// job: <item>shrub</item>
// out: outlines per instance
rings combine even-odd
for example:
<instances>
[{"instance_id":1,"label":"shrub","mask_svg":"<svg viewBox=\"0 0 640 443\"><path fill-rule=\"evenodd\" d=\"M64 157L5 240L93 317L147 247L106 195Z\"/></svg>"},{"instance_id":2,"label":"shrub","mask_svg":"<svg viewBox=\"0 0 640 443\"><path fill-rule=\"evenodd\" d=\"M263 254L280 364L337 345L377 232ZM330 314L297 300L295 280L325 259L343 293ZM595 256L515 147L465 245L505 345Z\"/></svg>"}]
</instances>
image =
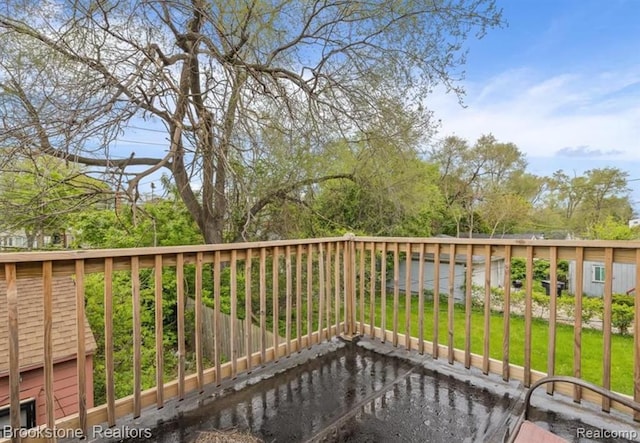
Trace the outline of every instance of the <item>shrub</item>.
<instances>
[{"instance_id":1,"label":"shrub","mask_svg":"<svg viewBox=\"0 0 640 443\"><path fill-rule=\"evenodd\" d=\"M614 327L618 328L621 334L627 334L629 327L633 321L634 317L634 308L625 304L613 304L612 309L612 323Z\"/></svg>"},{"instance_id":2,"label":"shrub","mask_svg":"<svg viewBox=\"0 0 640 443\"><path fill-rule=\"evenodd\" d=\"M584 296L582 303L582 319L584 323L588 322L594 318L601 318L604 309L603 300L598 297L590 297Z\"/></svg>"},{"instance_id":3,"label":"shrub","mask_svg":"<svg viewBox=\"0 0 640 443\"><path fill-rule=\"evenodd\" d=\"M625 294L613 294L612 296L612 300L613 304L624 305L632 307L635 305L635 300L634 296Z\"/></svg>"},{"instance_id":4,"label":"shrub","mask_svg":"<svg viewBox=\"0 0 640 443\"><path fill-rule=\"evenodd\" d=\"M550 297L545 294L544 292L540 292L534 291L532 297L534 304L540 308L540 313L541 317L545 318L547 317L546 312L548 312L550 301Z\"/></svg>"}]
</instances>

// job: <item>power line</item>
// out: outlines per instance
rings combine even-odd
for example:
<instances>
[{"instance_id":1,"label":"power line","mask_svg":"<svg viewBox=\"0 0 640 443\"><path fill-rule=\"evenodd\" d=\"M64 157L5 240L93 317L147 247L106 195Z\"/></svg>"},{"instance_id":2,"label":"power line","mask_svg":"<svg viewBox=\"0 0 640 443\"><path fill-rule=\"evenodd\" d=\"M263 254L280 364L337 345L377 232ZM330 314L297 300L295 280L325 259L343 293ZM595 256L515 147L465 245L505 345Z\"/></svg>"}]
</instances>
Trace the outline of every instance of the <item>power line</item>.
<instances>
[{"instance_id":1,"label":"power line","mask_svg":"<svg viewBox=\"0 0 640 443\"><path fill-rule=\"evenodd\" d=\"M138 126L127 126L127 128L135 129L140 130L151 132L161 133L165 134L168 132L165 130L153 129L137 127Z\"/></svg>"}]
</instances>

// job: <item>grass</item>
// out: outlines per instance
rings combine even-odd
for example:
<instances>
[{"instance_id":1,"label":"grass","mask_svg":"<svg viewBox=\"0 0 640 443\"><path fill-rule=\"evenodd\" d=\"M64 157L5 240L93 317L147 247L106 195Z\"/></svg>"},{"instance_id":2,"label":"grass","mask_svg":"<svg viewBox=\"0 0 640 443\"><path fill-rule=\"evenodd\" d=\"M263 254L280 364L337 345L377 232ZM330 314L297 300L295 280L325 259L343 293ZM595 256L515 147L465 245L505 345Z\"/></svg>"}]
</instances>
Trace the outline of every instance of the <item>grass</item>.
<instances>
[{"instance_id":1,"label":"grass","mask_svg":"<svg viewBox=\"0 0 640 443\"><path fill-rule=\"evenodd\" d=\"M624 394L633 394L633 336L612 334L611 377L611 389ZM601 385L603 376L603 333L599 330L582 328L582 379ZM574 329L572 325L557 323L556 330L556 338L555 371L556 375L573 375ZM532 342L531 363L532 369L547 373L548 337L548 323L545 319L533 318L531 332ZM524 366L524 317L519 315L510 315L510 344L509 359L512 364ZM492 312L490 319L490 357L501 361L503 357L503 313ZM484 333L484 313L482 308L473 308L471 314L471 353L483 355ZM465 341L465 312L463 304L454 304L454 348L464 349ZM425 298L424 309L424 340L433 341L433 301ZM447 346L447 310L447 300L440 302L438 333L439 343ZM418 337L418 297L414 296L411 300L410 330L413 337ZM406 299L403 293L400 297L398 307L398 333L405 333L405 319ZM393 330L393 296L388 296L386 303L386 330ZM376 327L381 325L381 305L379 295L376 299L375 318ZM368 301L365 310L365 322L369 321L369 310Z\"/></svg>"}]
</instances>

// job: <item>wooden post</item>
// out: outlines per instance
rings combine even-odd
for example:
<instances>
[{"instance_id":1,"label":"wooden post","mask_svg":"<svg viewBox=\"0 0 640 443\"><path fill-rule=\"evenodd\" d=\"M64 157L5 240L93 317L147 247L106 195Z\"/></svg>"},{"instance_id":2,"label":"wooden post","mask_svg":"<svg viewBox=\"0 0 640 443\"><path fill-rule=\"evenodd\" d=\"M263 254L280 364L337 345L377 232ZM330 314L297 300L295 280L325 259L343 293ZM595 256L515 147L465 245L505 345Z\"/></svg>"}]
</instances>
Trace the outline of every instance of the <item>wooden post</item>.
<instances>
[{"instance_id":1,"label":"wooden post","mask_svg":"<svg viewBox=\"0 0 640 443\"><path fill-rule=\"evenodd\" d=\"M133 414L134 418L140 417L141 411L141 314L139 262L139 257L135 256L131 258L132 305L133 339Z\"/></svg>"},{"instance_id":2,"label":"wooden post","mask_svg":"<svg viewBox=\"0 0 640 443\"><path fill-rule=\"evenodd\" d=\"M274 361L277 362L279 358L279 339L280 335L279 328L279 297L280 293L279 286L279 246L274 246L272 254L272 297L273 309L272 326L274 354Z\"/></svg>"},{"instance_id":3,"label":"wooden post","mask_svg":"<svg viewBox=\"0 0 640 443\"><path fill-rule=\"evenodd\" d=\"M576 247L575 274L575 286L574 290L575 294L574 325L574 362L573 367L574 377L581 378L581 372L582 328L583 294L584 260L584 247ZM578 403L581 401L582 391L580 386L576 385L574 388L573 400Z\"/></svg>"},{"instance_id":4,"label":"wooden post","mask_svg":"<svg viewBox=\"0 0 640 443\"><path fill-rule=\"evenodd\" d=\"M603 387L609 390L611 387L611 371L612 331L612 309L613 265L613 248L605 248L605 269L604 298L603 327ZM602 397L602 410L606 412L610 412L610 406L611 400L607 397Z\"/></svg>"},{"instance_id":5,"label":"wooden post","mask_svg":"<svg viewBox=\"0 0 640 443\"><path fill-rule=\"evenodd\" d=\"M370 258L370 295L369 318L369 326L370 324L369 333L371 338L375 338L375 297L377 272L376 271L376 247L374 242L370 242L371 253Z\"/></svg>"},{"instance_id":6,"label":"wooden post","mask_svg":"<svg viewBox=\"0 0 640 443\"><path fill-rule=\"evenodd\" d=\"M184 254L180 253L176 255L176 274L177 308L178 362L178 397L181 401L184 399L185 391L185 364L186 354L185 331L185 302L184 279Z\"/></svg>"},{"instance_id":7,"label":"wooden post","mask_svg":"<svg viewBox=\"0 0 640 443\"><path fill-rule=\"evenodd\" d=\"M78 408L79 422L83 435L87 436L88 427L87 422L86 376L86 358L85 335L85 288L84 284L85 264L84 260L76 260L75 265L76 289L76 320L77 352L76 356L77 368L78 392Z\"/></svg>"},{"instance_id":8,"label":"wooden post","mask_svg":"<svg viewBox=\"0 0 640 443\"><path fill-rule=\"evenodd\" d=\"M105 364L107 412L107 422L110 427L116 425L115 400L114 354L113 329L113 258L110 257L105 259L104 284L104 310L105 332Z\"/></svg>"},{"instance_id":9,"label":"wooden post","mask_svg":"<svg viewBox=\"0 0 640 443\"><path fill-rule=\"evenodd\" d=\"M53 388L53 354L52 331L53 288L52 285L52 261L47 261L43 263L42 271L43 273L43 293L44 315L43 321L44 327L44 365L43 369L44 373L45 387L46 423L48 429L53 429L55 425L55 403ZM56 439L49 439L50 442Z\"/></svg>"},{"instance_id":10,"label":"wooden post","mask_svg":"<svg viewBox=\"0 0 640 443\"><path fill-rule=\"evenodd\" d=\"M634 392L633 397L636 402L640 403L640 286L640 249L636 249L636 278L635 299L634 334ZM640 421L640 412L634 412L634 420Z\"/></svg>"},{"instance_id":11,"label":"wooden post","mask_svg":"<svg viewBox=\"0 0 640 443\"><path fill-rule=\"evenodd\" d=\"M10 427L15 430L20 429L21 425L20 412L20 379L19 356L18 312L17 276L15 263L5 264L5 274L7 286L7 318L9 329L9 374L10 396ZM20 436L18 434L13 441L20 443Z\"/></svg>"},{"instance_id":12,"label":"wooden post","mask_svg":"<svg viewBox=\"0 0 640 443\"><path fill-rule=\"evenodd\" d=\"M158 409L164 407L164 355L163 350L164 346L163 339L163 283L162 279L163 265L163 260L162 255L155 255L154 284L154 294L155 298L154 302L155 312L155 328L156 374L156 384L157 388L156 395L156 401Z\"/></svg>"},{"instance_id":13,"label":"wooden post","mask_svg":"<svg viewBox=\"0 0 640 443\"><path fill-rule=\"evenodd\" d=\"M203 352L202 331L203 325L202 302L203 278L203 253L199 251L196 255L195 284L195 314L194 318L195 326L195 336L194 340L195 344L197 383L198 391L202 392L204 386L203 377ZM218 340L217 335L213 340ZM217 298L215 303L218 303Z\"/></svg>"},{"instance_id":14,"label":"wooden post","mask_svg":"<svg viewBox=\"0 0 640 443\"><path fill-rule=\"evenodd\" d=\"M449 364L453 364L455 355L454 352L454 305L455 301L454 296L455 287L454 282L455 278L456 250L456 245L451 243L449 255L448 289L449 293L448 298L448 360Z\"/></svg>"},{"instance_id":15,"label":"wooden post","mask_svg":"<svg viewBox=\"0 0 640 443\"><path fill-rule=\"evenodd\" d=\"M356 314L355 316L356 294L355 265L355 247L354 234L345 234L345 240L343 250L344 280L344 292L345 312L346 324L342 336L348 340L352 340L356 335Z\"/></svg>"},{"instance_id":16,"label":"wooden post","mask_svg":"<svg viewBox=\"0 0 640 443\"><path fill-rule=\"evenodd\" d=\"M483 343L483 354L482 371L484 375L488 375L489 371L490 347L490 336L491 314L491 245L486 244L485 247L485 252L484 256L485 264L484 299L484 320Z\"/></svg>"},{"instance_id":17,"label":"wooden post","mask_svg":"<svg viewBox=\"0 0 640 443\"><path fill-rule=\"evenodd\" d=\"M557 247L553 246L550 249L550 293L549 316L548 354L547 359L547 374L551 376L555 374L556 343L557 319L557 253L558 255ZM549 383L547 386L547 393L551 395L554 391L555 387L555 383Z\"/></svg>"},{"instance_id":18,"label":"wooden post","mask_svg":"<svg viewBox=\"0 0 640 443\"><path fill-rule=\"evenodd\" d=\"M420 354L424 354L424 275L425 253L425 244L421 242L419 252L418 286L418 312L419 310L418 325L419 330L418 337L418 349ZM438 345L434 343L434 347Z\"/></svg>"},{"instance_id":19,"label":"wooden post","mask_svg":"<svg viewBox=\"0 0 640 443\"><path fill-rule=\"evenodd\" d=\"M504 299L503 322L503 362L502 375L504 381L509 381L510 375L510 345L511 295L511 254L512 256L511 246L508 245L504 247Z\"/></svg>"},{"instance_id":20,"label":"wooden post","mask_svg":"<svg viewBox=\"0 0 640 443\"><path fill-rule=\"evenodd\" d=\"M230 271L230 340L229 338L231 365L231 376L233 380L237 377L237 363L238 351L236 343L237 337L237 324L238 320L237 311L237 250L234 248L231 252ZM245 352L245 355L249 356L250 352Z\"/></svg>"},{"instance_id":21,"label":"wooden post","mask_svg":"<svg viewBox=\"0 0 640 443\"><path fill-rule=\"evenodd\" d=\"M433 358L437 360L439 357L439 334L440 318L439 314L440 306L440 244L436 243L433 245L434 249L433 285Z\"/></svg>"},{"instance_id":22,"label":"wooden post","mask_svg":"<svg viewBox=\"0 0 640 443\"><path fill-rule=\"evenodd\" d=\"M465 335L464 364L465 368L469 369L471 365L471 329L472 311L473 281L472 282L473 274L473 245L469 244L467 246L465 281Z\"/></svg>"},{"instance_id":23,"label":"wooden post","mask_svg":"<svg viewBox=\"0 0 640 443\"><path fill-rule=\"evenodd\" d=\"M260 275L259 282L260 306L260 343L261 365L264 366L266 362L266 349L267 345L266 341L266 293L267 289L266 278L266 248L260 248L260 256L259 271Z\"/></svg>"},{"instance_id":24,"label":"wooden post","mask_svg":"<svg viewBox=\"0 0 640 443\"><path fill-rule=\"evenodd\" d=\"M531 384L531 368L532 324L532 307L533 285L533 246L526 246L526 271L525 278L526 282L525 303L525 316L524 320L525 326L524 349L524 385L527 389Z\"/></svg>"}]
</instances>

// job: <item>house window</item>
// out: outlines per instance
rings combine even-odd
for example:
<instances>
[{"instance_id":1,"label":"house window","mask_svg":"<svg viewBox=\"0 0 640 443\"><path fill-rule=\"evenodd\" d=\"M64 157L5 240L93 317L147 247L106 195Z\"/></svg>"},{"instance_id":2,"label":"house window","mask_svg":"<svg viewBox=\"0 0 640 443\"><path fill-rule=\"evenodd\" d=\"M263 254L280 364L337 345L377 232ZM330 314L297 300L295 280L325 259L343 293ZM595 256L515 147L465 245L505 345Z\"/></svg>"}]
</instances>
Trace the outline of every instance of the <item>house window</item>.
<instances>
[{"instance_id":1,"label":"house window","mask_svg":"<svg viewBox=\"0 0 640 443\"><path fill-rule=\"evenodd\" d=\"M24 428L32 428L36 426L36 414L35 399L32 399L21 402L20 406L21 418L21 426ZM10 426L10 406L0 408L0 430Z\"/></svg>"},{"instance_id":2,"label":"house window","mask_svg":"<svg viewBox=\"0 0 640 443\"><path fill-rule=\"evenodd\" d=\"M603 283L605 280L605 271L604 266L598 265L593 265L592 268L592 281L594 282Z\"/></svg>"}]
</instances>

